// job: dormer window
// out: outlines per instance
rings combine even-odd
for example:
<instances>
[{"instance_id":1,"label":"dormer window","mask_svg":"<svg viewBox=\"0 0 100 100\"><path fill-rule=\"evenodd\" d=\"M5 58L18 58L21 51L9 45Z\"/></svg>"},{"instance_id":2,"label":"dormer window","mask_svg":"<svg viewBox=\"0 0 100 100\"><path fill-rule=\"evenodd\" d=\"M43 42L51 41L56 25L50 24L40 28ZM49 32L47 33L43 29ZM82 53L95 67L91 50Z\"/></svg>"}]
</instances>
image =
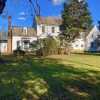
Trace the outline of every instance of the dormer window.
<instances>
[{"instance_id":1,"label":"dormer window","mask_svg":"<svg viewBox=\"0 0 100 100\"><path fill-rule=\"evenodd\" d=\"M17 49L21 48L20 47L20 41L17 41Z\"/></svg>"}]
</instances>

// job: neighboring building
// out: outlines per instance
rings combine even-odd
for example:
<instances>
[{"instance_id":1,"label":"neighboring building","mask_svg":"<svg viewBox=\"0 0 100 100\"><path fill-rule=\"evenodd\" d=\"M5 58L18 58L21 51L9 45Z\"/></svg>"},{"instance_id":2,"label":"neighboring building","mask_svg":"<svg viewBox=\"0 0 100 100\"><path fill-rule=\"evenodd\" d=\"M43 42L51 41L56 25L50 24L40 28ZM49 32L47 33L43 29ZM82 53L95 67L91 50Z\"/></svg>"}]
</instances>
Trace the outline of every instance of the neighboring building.
<instances>
[{"instance_id":1,"label":"neighboring building","mask_svg":"<svg viewBox=\"0 0 100 100\"><path fill-rule=\"evenodd\" d=\"M27 51L30 51L31 50L31 46L29 45L33 44L31 43L37 40L37 36L39 38L46 38L48 36L58 36L59 33L60 35L60 31L61 19L59 18L48 17L46 18L42 17L37 21L36 26L36 28L19 27L12 27L12 51L13 51L20 47L20 49Z\"/></svg>"},{"instance_id":2,"label":"neighboring building","mask_svg":"<svg viewBox=\"0 0 100 100\"><path fill-rule=\"evenodd\" d=\"M75 39L72 43L72 51L75 52L84 52L85 50L85 33L83 32L81 32L79 37Z\"/></svg>"},{"instance_id":3,"label":"neighboring building","mask_svg":"<svg viewBox=\"0 0 100 100\"><path fill-rule=\"evenodd\" d=\"M85 50L88 51L100 51L100 32L99 27L95 26L94 26L92 30L90 32L86 38L86 45Z\"/></svg>"},{"instance_id":4,"label":"neighboring building","mask_svg":"<svg viewBox=\"0 0 100 100\"><path fill-rule=\"evenodd\" d=\"M83 39L75 39L73 43L72 44L72 51L79 52L84 52L85 48L85 43Z\"/></svg>"},{"instance_id":5,"label":"neighboring building","mask_svg":"<svg viewBox=\"0 0 100 100\"><path fill-rule=\"evenodd\" d=\"M5 54L7 51L7 43L6 34L8 33L4 32L0 32L0 53L1 53Z\"/></svg>"},{"instance_id":6,"label":"neighboring building","mask_svg":"<svg viewBox=\"0 0 100 100\"><path fill-rule=\"evenodd\" d=\"M40 38L46 38L48 36L58 36L59 33L60 35L60 30L61 20L60 18L52 17L40 17L39 20L37 20L34 26L35 26L34 28L30 27L31 28L25 27L11 26L11 18L9 15L8 20L8 35L7 46L5 47L7 51L8 54L10 54L15 50L19 48L22 50L27 51L31 51L32 47L31 49L31 44L35 41Z\"/></svg>"},{"instance_id":7,"label":"neighboring building","mask_svg":"<svg viewBox=\"0 0 100 100\"><path fill-rule=\"evenodd\" d=\"M7 40L0 40L0 53L4 54L7 53Z\"/></svg>"},{"instance_id":8,"label":"neighboring building","mask_svg":"<svg viewBox=\"0 0 100 100\"><path fill-rule=\"evenodd\" d=\"M35 23L34 28L30 27L19 27L11 26L11 17L9 17L8 22L9 22L8 29L8 35L7 39L0 40L0 44L1 48L0 49L2 53L8 52L7 53L9 54L13 52L15 50L19 48L25 51L31 51L32 47L32 43L38 39L45 38L48 36L52 36L54 37L58 36L61 32L60 30L60 26L62 22L61 18L51 17L40 17ZM86 38L85 35L84 37L85 33L81 32L79 37L74 40L71 45L74 52L75 51L79 52L82 51L80 52L87 51L100 51L100 33L99 28L95 26L92 30L87 36Z\"/></svg>"},{"instance_id":9,"label":"neighboring building","mask_svg":"<svg viewBox=\"0 0 100 100\"><path fill-rule=\"evenodd\" d=\"M32 42L37 40L36 33L36 32L34 28L22 27L12 27L12 51L17 50L15 49L19 48L25 51L30 51L31 49L31 44Z\"/></svg>"}]
</instances>

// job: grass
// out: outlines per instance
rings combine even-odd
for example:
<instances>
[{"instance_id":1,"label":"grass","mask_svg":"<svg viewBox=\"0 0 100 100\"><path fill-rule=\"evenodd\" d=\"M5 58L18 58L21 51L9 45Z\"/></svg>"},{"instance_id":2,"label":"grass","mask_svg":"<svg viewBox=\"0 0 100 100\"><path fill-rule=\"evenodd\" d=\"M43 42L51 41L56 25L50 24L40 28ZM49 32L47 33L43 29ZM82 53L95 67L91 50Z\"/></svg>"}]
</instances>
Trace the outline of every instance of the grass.
<instances>
[{"instance_id":1,"label":"grass","mask_svg":"<svg viewBox=\"0 0 100 100\"><path fill-rule=\"evenodd\" d=\"M77 55L66 56L62 55L63 56L54 55L56 56L51 56L44 58L35 58L30 56L30 57L27 56L23 58L24 57L15 58L17 57L3 57L1 61L0 59L0 100L1 100L1 98L8 100L99 100L100 96L100 56L92 55L81 55L77 54Z\"/></svg>"}]
</instances>

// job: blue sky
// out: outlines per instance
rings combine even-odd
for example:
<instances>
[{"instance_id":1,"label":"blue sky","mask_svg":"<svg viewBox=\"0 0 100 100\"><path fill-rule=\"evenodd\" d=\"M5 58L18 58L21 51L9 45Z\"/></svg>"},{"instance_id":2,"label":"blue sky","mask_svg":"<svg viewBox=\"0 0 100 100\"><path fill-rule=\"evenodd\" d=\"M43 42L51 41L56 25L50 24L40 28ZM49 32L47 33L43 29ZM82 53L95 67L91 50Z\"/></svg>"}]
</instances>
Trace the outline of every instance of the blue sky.
<instances>
[{"instance_id":1,"label":"blue sky","mask_svg":"<svg viewBox=\"0 0 100 100\"><path fill-rule=\"evenodd\" d=\"M7 15L11 15L12 17L12 24L15 26L28 26L28 27L32 26L32 18L34 18L30 15L32 15L32 10L28 1L29 0L7 0L6 6L4 10L4 11ZM50 0L38 0L41 8L41 15L44 16L60 16L61 14L62 8L62 4L58 4L54 5L51 1L50 3ZM100 20L100 12L99 14L100 8L100 0L88 0L89 9L91 13L94 25L95 24L97 24L97 21ZM0 30L3 27L7 29L7 19L6 17L2 17L1 15L0 20Z\"/></svg>"}]
</instances>

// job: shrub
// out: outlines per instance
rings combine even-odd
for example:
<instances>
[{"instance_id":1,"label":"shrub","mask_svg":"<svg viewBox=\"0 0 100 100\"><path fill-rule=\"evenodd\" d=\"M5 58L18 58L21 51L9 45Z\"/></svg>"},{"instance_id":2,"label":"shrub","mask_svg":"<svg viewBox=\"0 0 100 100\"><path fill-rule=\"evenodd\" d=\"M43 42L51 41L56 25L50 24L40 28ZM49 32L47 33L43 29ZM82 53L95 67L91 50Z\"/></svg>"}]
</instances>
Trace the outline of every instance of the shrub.
<instances>
[{"instance_id":1,"label":"shrub","mask_svg":"<svg viewBox=\"0 0 100 100\"><path fill-rule=\"evenodd\" d=\"M42 40L41 41L42 46L41 51L42 49L42 53L45 57L47 55L58 54L58 49L60 45L60 41L56 38L52 37L48 37Z\"/></svg>"},{"instance_id":2,"label":"shrub","mask_svg":"<svg viewBox=\"0 0 100 100\"><path fill-rule=\"evenodd\" d=\"M25 51L24 51L20 49L17 49L13 51L13 54L17 56L21 56L19 55L24 56L25 55Z\"/></svg>"}]
</instances>

